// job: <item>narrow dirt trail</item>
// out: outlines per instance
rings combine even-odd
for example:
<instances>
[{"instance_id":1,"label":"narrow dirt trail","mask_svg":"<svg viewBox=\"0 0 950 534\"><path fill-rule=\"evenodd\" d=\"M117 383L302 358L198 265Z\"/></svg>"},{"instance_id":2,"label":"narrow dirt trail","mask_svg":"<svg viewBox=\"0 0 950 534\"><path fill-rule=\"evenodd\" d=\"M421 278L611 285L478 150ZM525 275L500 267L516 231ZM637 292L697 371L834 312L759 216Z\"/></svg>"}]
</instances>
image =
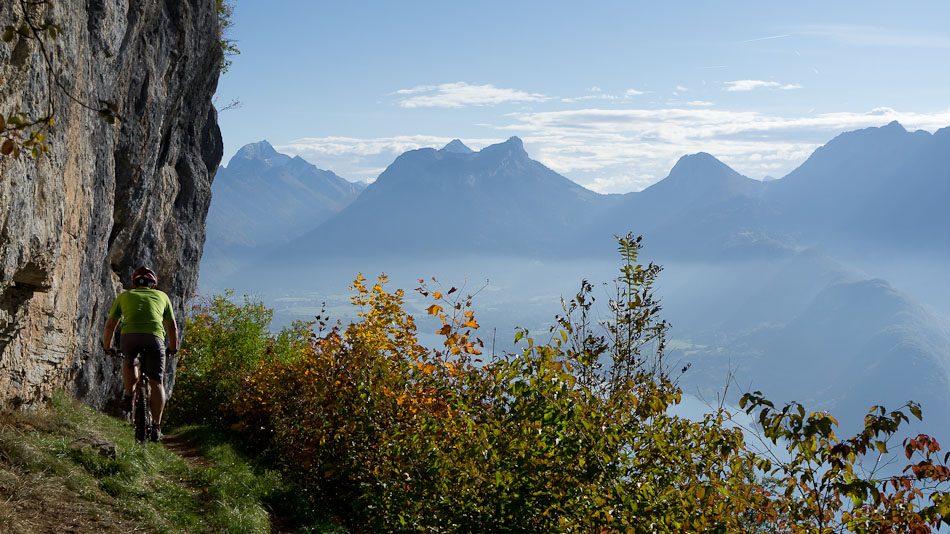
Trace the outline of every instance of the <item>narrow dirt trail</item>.
<instances>
[{"instance_id":1,"label":"narrow dirt trail","mask_svg":"<svg viewBox=\"0 0 950 534\"><path fill-rule=\"evenodd\" d=\"M163 437L162 444L165 448L176 454L186 461L192 468L201 469L205 469L212 466L207 459L203 457L198 449L189 441L183 436L176 434L170 434Z\"/></svg>"}]
</instances>

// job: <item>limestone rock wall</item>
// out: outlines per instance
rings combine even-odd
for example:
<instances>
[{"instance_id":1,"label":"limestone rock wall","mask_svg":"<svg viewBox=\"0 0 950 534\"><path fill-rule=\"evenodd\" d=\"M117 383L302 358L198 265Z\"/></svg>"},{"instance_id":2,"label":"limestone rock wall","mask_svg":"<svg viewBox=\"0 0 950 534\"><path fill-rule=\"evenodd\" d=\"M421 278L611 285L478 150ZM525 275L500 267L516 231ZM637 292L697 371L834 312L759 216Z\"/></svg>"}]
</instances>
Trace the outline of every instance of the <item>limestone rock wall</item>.
<instances>
[{"instance_id":1,"label":"limestone rock wall","mask_svg":"<svg viewBox=\"0 0 950 534\"><path fill-rule=\"evenodd\" d=\"M51 0L42 4L18 0L1 0L0 26L22 24L26 8L34 21L53 20L63 28L63 36L44 40L52 60L52 80L37 40L20 38L0 45L0 114L23 111L32 117L44 116L52 97L55 122L49 137L51 151L37 159L0 157L0 403L13 406L34 403L63 388L100 409L120 391L120 363L105 356L100 349L104 323L113 299L139 264L148 264L159 273L160 288L171 296L180 325L184 316L183 304L195 290L213 178L223 151L213 100L221 60L214 0ZM101 99L117 104L121 120L112 126L76 101L97 106ZM173 386L174 362L170 362L165 383Z\"/></svg>"}]
</instances>

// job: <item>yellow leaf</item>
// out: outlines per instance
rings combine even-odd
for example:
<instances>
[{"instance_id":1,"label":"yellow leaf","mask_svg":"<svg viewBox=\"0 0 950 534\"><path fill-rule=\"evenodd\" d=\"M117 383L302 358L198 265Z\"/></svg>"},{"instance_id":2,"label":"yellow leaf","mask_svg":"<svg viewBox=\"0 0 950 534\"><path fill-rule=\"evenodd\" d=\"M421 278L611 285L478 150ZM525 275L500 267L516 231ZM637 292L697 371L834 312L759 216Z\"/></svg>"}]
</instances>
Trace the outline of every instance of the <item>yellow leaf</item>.
<instances>
[{"instance_id":1,"label":"yellow leaf","mask_svg":"<svg viewBox=\"0 0 950 534\"><path fill-rule=\"evenodd\" d=\"M427 313L430 315L436 315L442 312L443 310L444 309L440 306L434 304L427 308Z\"/></svg>"},{"instance_id":2,"label":"yellow leaf","mask_svg":"<svg viewBox=\"0 0 950 534\"><path fill-rule=\"evenodd\" d=\"M437 291L433 293L433 298L437 300L442 298L442 294L439 292Z\"/></svg>"}]
</instances>

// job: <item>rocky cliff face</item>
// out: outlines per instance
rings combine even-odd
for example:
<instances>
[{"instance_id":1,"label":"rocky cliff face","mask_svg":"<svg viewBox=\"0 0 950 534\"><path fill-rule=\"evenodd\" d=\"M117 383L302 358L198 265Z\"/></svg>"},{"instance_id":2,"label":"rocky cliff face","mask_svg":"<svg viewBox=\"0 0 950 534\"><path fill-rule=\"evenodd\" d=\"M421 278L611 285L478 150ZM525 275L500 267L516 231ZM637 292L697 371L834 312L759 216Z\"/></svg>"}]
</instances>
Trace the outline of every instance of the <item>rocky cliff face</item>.
<instances>
[{"instance_id":1,"label":"rocky cliff face","mask_svg":"<svg viewBox=\"0 0 950 534\"><path fill-rule=\"evenodd\" d=\"M139 264L149 264L159 274L160 286L172 298L180 324L184 315L183 304L195 290L212 178L222 156L221 137L211 99L216 87L221 57L214 0L52 0L45 3L5 0L0 3L0 26L23 23L26 8L34 21L53 20L62 27L63 35L44 41L52 62L52 80L36 39L17 38L12 43L0 43L0 114L22 110L33 118L45 115L51 97L56 121L48 137L52 150L38 159L0 157L0 404L17 405L34 403L63 388L99 409L118 393L121 383L119 363L105 356L100 349L103 326L113 299ZM111 125L75 101L97 106L100 99L117 104L121 120ZM170 363L165 383L173 386L174 362Z\"/></svg>"}]
</instances>

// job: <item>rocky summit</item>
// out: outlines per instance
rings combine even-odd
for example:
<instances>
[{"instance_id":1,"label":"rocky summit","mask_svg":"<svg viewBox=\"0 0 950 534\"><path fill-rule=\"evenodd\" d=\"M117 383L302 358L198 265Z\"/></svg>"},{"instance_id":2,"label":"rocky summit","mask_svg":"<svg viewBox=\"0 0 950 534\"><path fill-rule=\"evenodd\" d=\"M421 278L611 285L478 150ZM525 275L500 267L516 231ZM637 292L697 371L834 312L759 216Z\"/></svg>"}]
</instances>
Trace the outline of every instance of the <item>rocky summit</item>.
<instances>
[{"instance_id":1,"label":"rocky summit","mask_svg":"<svg viewBox=\"0 0 950 534\"><path fill-rule=\"evenodd\" d=\"M222 155L222 142L212 101L222 59L215 2L163 1L69 0L52 2L0 2L0 27L49 20L62 27L62 34L40 40L18 36L0 44L0 113L7 117L21 111L32 119L44 116L52 104L54 124L46 137L51 151L34 159L26 155L0 158L0 403L13 406L41 401L57 389L65 389L86 402L101 409L120 390L120 365L101 351L102 328L114 297L125 288L135 267L146 263L158 272L160 288L170 295L180 320L184 317L183 302L194 292L205 233L205 221L211 195L211 182ZM119 118L113 125L96 114L105 101L114 105ZM165 384L172 389L175 361L169 363Z\"/></svg>"}]
</instances>

